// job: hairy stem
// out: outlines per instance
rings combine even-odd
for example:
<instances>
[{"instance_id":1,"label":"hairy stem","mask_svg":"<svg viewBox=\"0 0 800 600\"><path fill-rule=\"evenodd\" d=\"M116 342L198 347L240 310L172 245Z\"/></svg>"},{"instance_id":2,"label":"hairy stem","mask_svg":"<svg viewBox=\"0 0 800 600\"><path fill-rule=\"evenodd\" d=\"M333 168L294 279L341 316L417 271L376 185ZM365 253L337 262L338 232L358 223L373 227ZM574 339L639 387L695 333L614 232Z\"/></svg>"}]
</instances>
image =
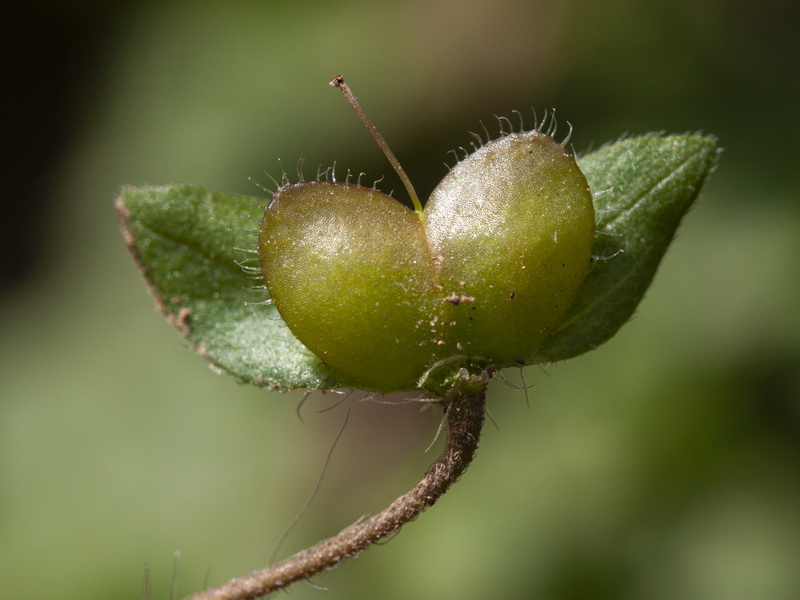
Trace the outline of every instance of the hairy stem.
<instances>
[{"instance_id":1,"label":"hairy stem","mask_svg":"<svg viewBox=\"0 0 800 600\"><path fill-rule=\"evenodd\" d=\"M287 587L291 584L333 568L345 558L354 557L371 545L396 532L404 525L413 520L428 507L433 505L465 471L473 459L484 422L485 406L485 389L480 392L443 401L446 410L447 438L443 451L414 488L398 498L384 510L365 521L352 525L336 535L290 557L280 563L232 580L215 589L194 595L188 600L244 600L257 598Z\"/></svg>"}]
</instances>

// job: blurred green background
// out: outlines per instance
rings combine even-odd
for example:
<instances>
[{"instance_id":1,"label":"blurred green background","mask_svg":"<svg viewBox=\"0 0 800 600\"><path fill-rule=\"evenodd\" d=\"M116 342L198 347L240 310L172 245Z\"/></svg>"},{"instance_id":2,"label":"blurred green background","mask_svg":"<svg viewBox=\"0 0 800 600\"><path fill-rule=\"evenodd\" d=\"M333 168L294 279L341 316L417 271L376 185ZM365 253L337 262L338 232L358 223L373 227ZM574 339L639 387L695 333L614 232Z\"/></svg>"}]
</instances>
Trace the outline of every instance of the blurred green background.
<instances>
[{"instance_id":1,"label":"blurred green background","mask_svg":"<svg viewBox=\"0 0 800 600\"><path fill-rule=\"evenodd\" d=\"M556 107L563 133L573 124L572 144L579 153L626 133L702 131L718 135L725 150L719 170L681 234L634 320L600 350L559 366L524 371L529 396L495 382L489 400L491 416L475 465L449 495L391 542L314 581L329 592L299 583L292 598L725 599L796 599L800 597L800 246L798 5L780 0L565 1L481 0L378 3L355 1L53 3L23 8L3 39L7 75L4 177L9 183L0 220L0 579L4 598L141 598L145 570L150 573L150 599L170 598L174 553L180 551L177 597L262 566L312 489L344 414L331 395L311 397L297 419L300 394L281 395L243 386L209 371L156 312L119 236L111 204L121 184L185 182L253 196L304 157L307 177L333 163L374 180L386 174L383 190L402 189L363 127L327 81L343 73L425 197L445 172L451 149L468 145L481 120L496 133L495 116ZM283 556L331 534L367 513L375 512L416 481L433 457L424 453L439 418L416 407L357 402L315 502L284 545Z\"/></svg>"}]
</instances>

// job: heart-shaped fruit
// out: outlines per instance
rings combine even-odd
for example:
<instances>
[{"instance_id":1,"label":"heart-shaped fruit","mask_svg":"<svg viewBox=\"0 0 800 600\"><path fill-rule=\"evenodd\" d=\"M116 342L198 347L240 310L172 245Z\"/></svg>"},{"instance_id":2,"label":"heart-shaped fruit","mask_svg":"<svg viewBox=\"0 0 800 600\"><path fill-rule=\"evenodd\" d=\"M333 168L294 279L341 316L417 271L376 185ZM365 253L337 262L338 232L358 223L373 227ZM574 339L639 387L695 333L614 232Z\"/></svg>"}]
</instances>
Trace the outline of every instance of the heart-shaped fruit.
<instances>
[{"instance_id":1,"label":"heart-shaped fruit","mask_svg":"<svg viewBox=\"0 0 800 600\"><path fill-rule=\"evenodd\" d=\"M265 283L272 300L293 334L330 367L363 388L388 392L417 388L420 377L436 363L462 357L474 364L493 366L525 364L559 323L575 298L589 267L594 233L594 210L586 179L564 147L541 131L514 133L488 143L456 165L433 192L423 212L414 211L375 189L319 181L285 185L275 193L260 227L258 249Z\"/></svg>"}]
</instances>

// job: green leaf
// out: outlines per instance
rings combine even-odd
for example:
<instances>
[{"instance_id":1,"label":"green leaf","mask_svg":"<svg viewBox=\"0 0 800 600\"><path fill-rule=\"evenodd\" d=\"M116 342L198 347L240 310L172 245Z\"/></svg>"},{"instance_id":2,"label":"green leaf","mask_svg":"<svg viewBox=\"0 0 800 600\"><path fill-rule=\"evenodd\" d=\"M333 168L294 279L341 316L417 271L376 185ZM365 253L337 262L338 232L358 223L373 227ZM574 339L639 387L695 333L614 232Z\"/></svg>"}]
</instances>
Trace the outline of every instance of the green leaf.
<instances>
[{"instance_id":1,"label":"green leaf","mask_svg":"<svg viewBox=\"0 0 800 600\"><path fill-rule=\"evenodd\" d=\"M256 227L264 212L257 199L216 193L195 186L178 185L156 187L124 188L116 203L123 234L136 262L146 279L159 307L167 318L203 357L216 369L233 375L241 381L280 390L296 388L330 389L348 384L335 375L314 355L293 336L273 306L265 303L268 297L256 269L248 269L256 243Z\"/></svg>"},{"instance_id":2,"label":"green leaf","mask_svg":"<svg viewBox=\"0 0 800 600\"><path fill-rule=\"evenodd\" d=\"M714 168L718 157L718 147L715 138L691 135L661 137L651 135L624 140L602 148L582 158L579 162L593 193L598 222L593 251L593 267L587 276L577 299L557 330L536 353L536 362L553 362L576 356L595 348L610 338L632 315L650 284L665 253L673 238L682 219L696 200L704 183Z\"/></svg>"}]
</instances>

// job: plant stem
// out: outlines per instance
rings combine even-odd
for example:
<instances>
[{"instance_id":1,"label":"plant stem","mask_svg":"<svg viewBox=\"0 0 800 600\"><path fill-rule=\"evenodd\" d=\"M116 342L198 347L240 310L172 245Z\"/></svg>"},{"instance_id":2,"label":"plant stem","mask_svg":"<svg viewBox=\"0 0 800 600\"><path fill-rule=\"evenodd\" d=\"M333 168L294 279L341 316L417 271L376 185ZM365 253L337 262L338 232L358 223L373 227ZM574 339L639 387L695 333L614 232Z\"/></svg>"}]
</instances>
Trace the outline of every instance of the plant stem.
<instances>
[{"instance_id":1,"label":"plant stem","mask_svg":"<svg viewBox=\"0 0 800 600\"><path fill-rule=\"evenodd\" d=\"M433 505L465 471L473 459L484 422L485 408L485 387L479 394L458 396L442 401L446 410L447 440L442 453L430 467L417 485L381 512L365 521L350 526L338 534L288 558L283 562L232 580L217 588L194 595L188 600L247 600L257 598L287 587L297 581L310 578L322 572L333 568L344 559L354 557L371 545L396 532L405 524L415 519L428 507Z\"/></svg>"}]
</instances>

